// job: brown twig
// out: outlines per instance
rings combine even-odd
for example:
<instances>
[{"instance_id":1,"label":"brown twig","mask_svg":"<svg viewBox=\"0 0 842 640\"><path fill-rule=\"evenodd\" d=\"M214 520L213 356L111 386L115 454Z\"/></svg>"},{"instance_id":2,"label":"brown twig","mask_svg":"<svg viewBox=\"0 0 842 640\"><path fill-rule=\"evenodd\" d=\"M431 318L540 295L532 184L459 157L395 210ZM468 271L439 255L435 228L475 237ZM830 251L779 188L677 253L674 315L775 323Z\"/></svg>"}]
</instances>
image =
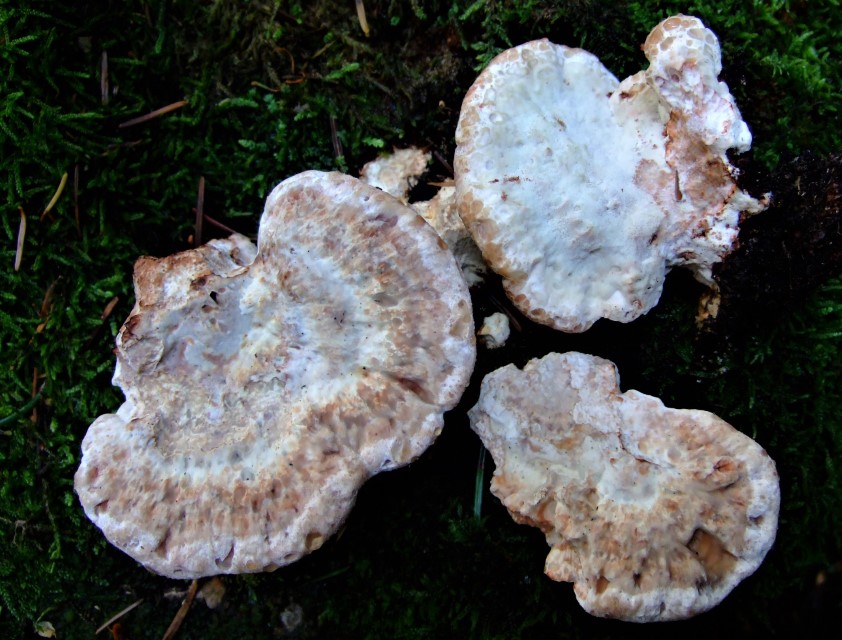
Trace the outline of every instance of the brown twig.
<instances>
[{"instance_id":1,"label":"brown twig","mask_svg":"<svg viewBox=\"0 0 842 640\"><path fill-rule=\"evenodd\" d=\"M16 251L14 265L14 272L20 271L19 270L21 263L26 230L26 215L22 207L19 207L20 216L20 220L16 246Z\"/></svg>"},{"instance_id":2,"label":"brown twig","mask_svg":"<svg viewBox=\"0 0 842 640\"><path fill-rule=\"evenodd\" d=\"M116 614L104 623L96 630L95 635L97 635L107 628L122 617L134 609L138 606L143 602L143 598L141 598Z\"/></svg>"},{"instance_id":3,"label":"brown twig","mask_svg":"<svg viewBox=\"0 0 842 640\"><path fill-rule=\"evenodd\" d=\"M173 111L188 105L188 100L181 100L155 110L146 114L119 124L117 128L125 128L137 125L162 116Z\"/></svg>"},{"instance_id":4,"label":"brown twig","mask_svg":"<svg viewBox=\"0 0 842 640\"><path fill-rule=\"evenodd\" d=\"M202 235L202 227L204 212L203 214L205 191L205 180L202 175L199 180L196 211L195 220L194 240L193 244L195 248L201 245Z\"/></svg>"},{"instance_id":5,"label":"brown twig","mask_svg":"<svg viewBox=\"0 0 842 640\"><path fill-rule=\"evenodd\" d=\"M198 585L198 580L194 579L189 588L186 596L182 604L161 640L171 640L175 635L179 629L191 606L196 594Z\"/></svg>"}]
</instances>

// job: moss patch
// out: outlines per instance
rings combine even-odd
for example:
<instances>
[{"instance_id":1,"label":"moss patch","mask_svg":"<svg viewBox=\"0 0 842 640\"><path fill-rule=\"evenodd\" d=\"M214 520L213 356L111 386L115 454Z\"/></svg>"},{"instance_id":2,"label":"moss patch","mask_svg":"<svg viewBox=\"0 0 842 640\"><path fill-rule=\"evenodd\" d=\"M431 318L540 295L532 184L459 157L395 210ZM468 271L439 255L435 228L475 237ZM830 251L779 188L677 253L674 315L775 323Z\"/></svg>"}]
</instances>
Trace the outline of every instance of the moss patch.
<instances>
[{"instance_id":1,"label":"moss patch","mask_svg":"<svg viewBox=\"0 0 842 640\"><path fill-rule=\"evenodd\" d=\"M167 594L187 586L151 575L108 545L84 517L71 487L82 436L93 418L120 405L120 393L110 386L115 333L133 305L131 265L140 254L163 255L190 247L199 178L206 178L205 212L228 227L253 235L267 190L284 177L308 168L356 170L382 150L414 143L436 152L430 179L447 178L459 105L478 68L507 46L540 36L593 50L621 78L645 63L638 46L653 25L674 10L700 15L723 41L724 75L755 135L755 159L769 169L785 154L840 149L841 15L835 2L598 2L365 0L371 37L363 35L352 1L166 1L61 3L34 0L23 6L2 0L0 12L0 182L4 194L0 254L0 567L0 636L14 638L32 635L36 622L51 622L61 638L87 637L113 614L142 597L144 601L121 621L127 637L162 636L180 602ZM653 313L630 326L599 325L586 337L559 336L528 324L506 351L483 355L478 372L557 349L581 348L618 360L625 385L661 393L668 404L712 409L761 442L779 462L784 500L779 541L763 568L709 615L653 631L589 618L578 609L569 586L552 583L541 574L546 548L539 532L515 525L485 489L480 520L472 515L479 446L463 415L478 393L475 381L435 447L413 466L376 479L365 488L343 532L312 557L272 574L223 578L228 591L220 609L191 611L179 637L575 637L607 637L739 628L749 635L806 628L839 605L830 590L812 590L820 570L829 585L841 552L842 511L838 460L842 454L838 363L842 322L842 285L833 281L787 314L751 325L742 344L713 358L693 333L693 284L672 277L664 301ZM495 307L493 287L475 300L478 313ZM170 104L170 113L125 127L129 122ZM18 271L14 269L23 213L27 225ZM807 607L814 601L825 603L816 616ZM226 233L205 225L206 235ZM63 182L53 208L44 212Z\"/></svg>"}]
</instances>

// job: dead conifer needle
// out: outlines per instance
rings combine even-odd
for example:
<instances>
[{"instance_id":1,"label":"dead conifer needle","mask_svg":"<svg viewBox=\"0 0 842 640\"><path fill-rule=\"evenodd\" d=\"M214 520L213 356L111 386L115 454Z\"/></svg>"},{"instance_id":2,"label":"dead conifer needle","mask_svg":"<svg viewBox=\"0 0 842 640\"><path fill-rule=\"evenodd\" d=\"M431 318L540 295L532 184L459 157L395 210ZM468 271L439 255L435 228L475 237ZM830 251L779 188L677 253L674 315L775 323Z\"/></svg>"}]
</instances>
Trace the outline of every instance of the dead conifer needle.
<instances>
[{"instance_id":1,"label":"dead conifer needle","mask_svg":"<svg viewBox=\"0 0 842 640\"><path fill-rule=\"evenodd\" d=\"M186 596L182 604L164 635L162 640L171 640L176 634L188 612L196 595L198 584L198 580L194 579L189 588Z\"/></svg>"},{"instance_id":2,"label":"dead conifer needle","mask_svg":"<svg viewBox=\"0 0 842 640\"><path fill-rule=\"evenodd\" d=\"M188 100L181 100L155 110L146 114L119 124L117 128L124 128L140 124L159 117L185 106L188 104Z\"/></svg>"},{"instance_id":3,"label":"dead conifer needle","mask_svg":"<svg viewBox=\"0 0 842 640\"><path fill-rule=\"evenodd\" d=\"M111 625L119 619L131 611L142 603L143 599L141 598L116 614L104 623L96 630L95 635L100 633Z\"/></svg>"},{"instance_id":4,"label":"dead conifer needle","mask_svg":"<svg viewBox=\"0 0 842 640\"><path fill-rule=\"evenodd\" d=\"M109 85L108 62L108 56L107 51L103 50L101 57L100 83L101 93L101 102L103 106L109 105Z\"/></svg>"},{"instance_id":5,"label":"dead conifer needle","mask_svg":"<svg viewBox=\"0 0 842 640\"><path fill-rule=\"evenodd\" d=\"M362 0L355 0L356 6L357 15L359 23L363 32L366 37L370 37L370 31L369 26L367 22L364 4Z\"/></svg>"},{"instance_id":6,"label":"dead conifer needle","mask_svg":"<svg viewBox=\"0 0 842 640\"><path fill-rule=\"evenodd\" d=\"M19 207L20 215L19 231L18 232L16 250L14 265L14 271L19 271L22 259L22 255L26 230L26 216L23 208Z\"/></svg>"},{"instance_id":7,"label":"dead conifer needle","mask_svg":"<svg viewBox=\"0 0 842 640\"><path fill-rule=\"evenodd\" d=\"M68 174L66 171L62 176L58 187L56 191L47 205L40 217L40 220L43 220L46 215L51 211L56 204L62 193L66 185L68 178Z\"/></svg>"},{"instance_id":8,"label":"dead conifer needle","mask_svg":"<svg viewBox=\"0 0 842 640\"><path fill-rule=\"evenodd\" d=\"M204 220L216 227L231 234L238 233L237 231L206 214L204 214Z\"/></svg>"},{"instance_id":9,"label":"dead conifer needle","mask_svg":"<svg viewBox=\"0 0 842 640\"><path fill-rule=\"evenodd\" d=\"M114 309L119 302L119 297L115 296L108 302L103 311L101 315L101 320L104 321L108 319L112 313Z\"/></svg>"},{"instance_id":10,"label":"dead conifer needle","mask_svg":"<svg viewBox=\"0 0 842 640\"><path fill-rule=\"evenodd\" d=\"M199 180L196 211L194 237L194 247L197 247L201 245L202 237L202 230L204 214L203 212L205 192L205 180L203 176Z\"/></svg>"}]
</instances>

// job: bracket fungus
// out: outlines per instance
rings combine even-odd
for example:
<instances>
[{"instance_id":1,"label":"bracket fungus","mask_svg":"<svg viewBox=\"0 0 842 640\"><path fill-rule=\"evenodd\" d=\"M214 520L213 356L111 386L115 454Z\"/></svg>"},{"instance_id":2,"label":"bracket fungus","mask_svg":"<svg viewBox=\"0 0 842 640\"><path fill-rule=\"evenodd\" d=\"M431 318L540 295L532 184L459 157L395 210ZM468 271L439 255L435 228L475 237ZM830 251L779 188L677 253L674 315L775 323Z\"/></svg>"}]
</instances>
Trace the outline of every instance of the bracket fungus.
<instances>
[{"instance_id":1,"label":"bracket fungus","mask_svg":"<svg viewBox=\"0 0 842 640\"><path fill-rule=\"evenodd\" d=\"M726 85L716 79L721 70L718 39L695 18L680 15L665 20L650 33L643 47L651 66L620 83L591 53L542 40L530 42L501 53L482 72L464 98L456 134L455 173L459 213L490 266L503 277L507 294L526 315L538 322L569 332L582 332L602 317L627 323L650 310L659 299L666 273L674 266L687 266L701 282L712 287L711 266L731 250L737 234L740 214L760 211L765 205L742 192L735 183L736 171L725 156L728 149L746 151L752 138Z\"/></svg>"},{"instance_id":2,"label":"bracket fungus","mask_svg":"<svg viewBox=\"0 0 842 640\"><path fill-rule=\"evenodd\" d=\"M477 335L481 343L488 349L496 349L502 347L509 338L511 330L508 316L500 312L496 312L483 319L483 323Z\"/></svg>"},{"instance_id":3,"label":"bracket fungus","mask_svg":"<svg viewBox=\"0 0 842 640\"><path fill-rule=\"evenodd\" d=\"M439 189L431 199L426 201L414 201L408 204L430 224L453 252L470 287L481 283L487 271L487 267L478 248L468 232L457 211L454 186L451 179L438 185ZM405 203L410 199L409 191L417 185L419 178L426 170L431 154L415 147L409 147L404 149L397 149L391 154L381 156L365 165L360 173L361 179L366 183L381 189Z\"/></svg>"},{"instance_id":4,"label":"bracket fungus","mask_svg":"<svg viewBox=\"0 0 842 640\"><path fill-rule=\"evenodd\" d=\"M292 562L321 545L345 519L360 485L371 475L409 463L426 449L442 429L443 413L457 404L474 366L475 342L469 294L453 257L433 231L418 215L395 199L346 175L310 171L285 180L270 193L260 224L257 248L240 235L162 259L140 258L135 267L136 305L117 337L115 381L127 398L116 414L100 415L85 435L75 487L87 515L115 545L157 573L178 578L270 570Z\"/></svg>"},{"instance_id":5,"label":"bracket fungus","mask_svg":"<svg viewBox=\"0 0 842 640\"><path fill-rule=\"evenodd\" d=\"M383 155L365 164L360 173L361 180L390 194L406 204L409 198L409 191L418 184L418 178L424 173L431 158L432 154L416 147L408 147L401 149L394 149L392 153Z\"/></svg>"},{"instance_id":6,"label":"bracket fungus","mask_svg":"<svg viewBox=\"0 0 842 640\"><path fill-rule=\"evenodd\" d=\"M446 184L441 186L439 190L432 199L426 201L409 203L411 207L417 212L433 227L446 243L453 253L469 286L474 286L482 283L488 272L488 268L479 249L466 228L457 211L455 195L455 187L451 184Z\"/></svg>"},{"instance_id":7,"label":"bracket fungus","mask_svg":"<svg viewBox=\"0 0 842 640\"><path fill-rule=\"evenodd\" d=\"M544 568L553 580L573 582L577 599L590 614L638 622L684 619L715 606L743 579L755 571L773 544L777 528L780 494L776 465L759 445L708 411L668 409L656 398L632 390L621 394L615 365L600 358L573 352L531 361L521 371L511 364L485 376L477 405L469 412L470 422L497 464L490 488L518 522L540 527L551 548Z\"/></svg>"}]
</instances>

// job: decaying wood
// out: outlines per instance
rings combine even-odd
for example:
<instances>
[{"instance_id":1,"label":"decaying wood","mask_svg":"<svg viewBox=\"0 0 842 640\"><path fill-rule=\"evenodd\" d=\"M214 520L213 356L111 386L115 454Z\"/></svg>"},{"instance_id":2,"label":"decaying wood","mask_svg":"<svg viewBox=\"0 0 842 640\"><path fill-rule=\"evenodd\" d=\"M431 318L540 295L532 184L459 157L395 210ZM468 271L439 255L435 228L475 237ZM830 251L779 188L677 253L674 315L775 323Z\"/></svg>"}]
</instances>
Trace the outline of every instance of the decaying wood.
<instances>
[{"instance_id":1,"label":"decaying wood","mask_svg":"<svg viewBox=\"0 0 842 640\"><path fill-rule=\"evenodd\" d=\"M732 333L748 318L766 317L791 309L819 286L842 272L842 152L822 158L810 152L781 165L770 175L765 188L772 192L772 200L768 209L744 221L741 225L737 248L713 269L713 276L719 287L720 297L718 312L706 322L706 327L718 333Z\"/></svg>"}]
</instances>

